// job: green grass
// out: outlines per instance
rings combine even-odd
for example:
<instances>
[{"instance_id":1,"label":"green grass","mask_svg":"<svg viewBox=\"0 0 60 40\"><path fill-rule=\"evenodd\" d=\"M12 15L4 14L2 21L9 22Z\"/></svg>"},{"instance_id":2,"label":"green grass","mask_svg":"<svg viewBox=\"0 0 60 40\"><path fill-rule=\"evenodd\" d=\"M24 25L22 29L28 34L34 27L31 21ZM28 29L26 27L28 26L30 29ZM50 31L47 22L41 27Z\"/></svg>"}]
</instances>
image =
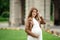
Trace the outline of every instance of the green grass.
<instances>
[{"instance_id":1,"label":"green grass","mask_svg":"<svg viewBox=\"0 0 60 40\"><path fill-rule=\"evenodd\" d=\"M0 40L27 40L27 36L24 30L0 30ZM60 38L51 34L47 33L48 32L43 31L43 40L59 40Z\"/></svg>"},{"instance_id":2,"label":"green grass","mask_svg":"<svg viewBox=\"0 0 60 40\"><path fill-rule=\"evenodd\" d=\"M0 40L26 40L26 33L22 30L0 30Z\"/></svg>"},{"instance_id":3,"label":"green grass","mask_svg":"<svg viewBox=\"0 0 60 40\"><path fill-rule=\"evenodd\" d=\"M43 40L60 40L60 37L54 35L46 32L44 30L43 33Z\"/></svg>"}]
</instances>

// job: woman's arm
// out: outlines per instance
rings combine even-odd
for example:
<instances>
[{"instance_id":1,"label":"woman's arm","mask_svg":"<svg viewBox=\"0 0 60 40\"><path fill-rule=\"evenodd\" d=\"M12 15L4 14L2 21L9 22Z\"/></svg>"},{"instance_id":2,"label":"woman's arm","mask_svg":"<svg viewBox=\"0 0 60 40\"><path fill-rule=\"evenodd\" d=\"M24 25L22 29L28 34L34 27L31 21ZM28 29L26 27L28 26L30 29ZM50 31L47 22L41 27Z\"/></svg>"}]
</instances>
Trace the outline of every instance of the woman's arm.
<instances>
[{"instance_id":1,"label":"woman's arm","mask_svg":"<svg viewBox=\"0 0 60 40\"><path fill-rule=\"evenodd\" d=\"M46 24L42 16L41 15L40 16L38 12L38 17L41 25L42 24Z\"/></svg>"},{"instance_id":2,"label":"woman's arm","mask_svg":"<svg viewBox=\"0 0 60 40\"><path fill-rule=\"evenodd\" d=\"M40 16L40 23L42 24L46 24L42 16Z\"/></svg>"},{"instance_id":3,"label":"woman's arm","mask_svg":"<svg viewBox=\"0 0 60 40\"><path fill-rule=\"evenodd\" d=\"M30 31L29 29L31 25L30 22L31 22L31 18L30 18L26 21L25 26L25 32L29 35L33 37L38 38L38 35L35 34ZM30 25L30 26L29 27L29 25Z\"/></svg>"}]
</instances>

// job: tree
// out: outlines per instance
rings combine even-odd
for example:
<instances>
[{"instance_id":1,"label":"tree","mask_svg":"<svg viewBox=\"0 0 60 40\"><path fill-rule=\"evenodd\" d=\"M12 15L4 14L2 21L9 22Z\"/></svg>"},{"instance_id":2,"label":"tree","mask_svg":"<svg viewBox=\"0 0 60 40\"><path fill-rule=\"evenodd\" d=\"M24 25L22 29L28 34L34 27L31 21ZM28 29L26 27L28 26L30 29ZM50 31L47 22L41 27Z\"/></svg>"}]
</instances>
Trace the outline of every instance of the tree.
<instances>
[{"instance_id":1,"label":"tree","mask_svg":"<svg viewBox=\"0 0 60 40\"><path fill-rule=\"evenodd\" d=\"M0 0L0 17L4 11L9 11L9 0Z\"/></svg>"}]
</instances>

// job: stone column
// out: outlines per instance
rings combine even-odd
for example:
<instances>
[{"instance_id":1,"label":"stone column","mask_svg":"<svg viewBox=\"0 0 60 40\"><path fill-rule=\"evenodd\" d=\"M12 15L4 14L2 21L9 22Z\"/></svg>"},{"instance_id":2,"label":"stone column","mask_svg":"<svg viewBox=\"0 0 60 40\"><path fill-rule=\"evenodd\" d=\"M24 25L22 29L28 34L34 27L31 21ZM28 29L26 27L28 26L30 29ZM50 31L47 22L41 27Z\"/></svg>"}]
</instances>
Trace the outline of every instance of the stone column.
<instances>
[{"instance_id":1,"label":"stone column","mask_svg":"<svg viewBox=\"0 0 60 40\"><path fill-rule=\"evenodd\" d=\"M50 3L51 0L46 0L46 20L49 21L50 21L50 5L51 1Z\"/></svg>"},{"instance_id":2,"label":"stone column","mask_svg":"<svg viewBox=\"0 0 60 40\"><path fill-rule=\"evenodd\" d=\"M41 16L44 18L44 0L36 0L38 1L35 0L34 3L34 5L38 10Z\"/></svg>"},{"instance_id":3,"label":"stone column","mask_svg":"<svg viewBox=\"0 0 60 40\"><path fill-rule=\"evenodd\" d=\"M20 0L10 0L10 18L9 22L10 26L14 26L12 27L19 26L21 23L21 4Z\"/></svg>"},{"instance_id":4,"label":"stone column","mask_svg":"<svg viewBox=\"0 0 60 40\"><path fill-rule=\"evenodd\" d=\"M40 14L44 17L44 0L26 0L26 16L24 17L27 17L31 8L33 7L37 8Z\"/></svg>"},{"instance_id":5,"label":"stone column","mask_svg":"<svg viewBox=\"0 0 60 40\"><path fill-rule=\"evenodd\" d=\"M46 17L45 15L46 23L47 27L51 26L52 22L51 24L50 17L50 8L51 0L45 0L46 6L45 11L47 12L45 13Z\"/></svg>"},{"instance_id":6,"label":"stone column","mask_svg":"<svg viewBox=\"0 0 60 40\"><path fill-rule=\"evenodd\" d=\"M28 15L31 7L33 7L33 2L34 4L33 0L28 0L24 1L26 2L25 8L26 6L25 10L26 10L25 14L25 18L27 18Z\"/></svg>"}]
</instances>

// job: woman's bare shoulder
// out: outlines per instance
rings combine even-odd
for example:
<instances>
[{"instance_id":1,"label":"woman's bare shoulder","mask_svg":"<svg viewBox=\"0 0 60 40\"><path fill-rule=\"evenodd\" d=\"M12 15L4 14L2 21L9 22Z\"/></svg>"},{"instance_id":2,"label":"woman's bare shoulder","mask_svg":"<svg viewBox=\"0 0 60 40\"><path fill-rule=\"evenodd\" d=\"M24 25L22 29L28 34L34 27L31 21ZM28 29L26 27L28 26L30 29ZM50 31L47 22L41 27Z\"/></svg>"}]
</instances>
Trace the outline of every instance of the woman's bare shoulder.
<instances>
[{"instance_id":1,"label":"woman's bare shoulder","mask_svg":"<svg viewBox=\"0 0 60 40\"><path fill-rule=\"evenodd\" d=\"M32 17L30 17L26 19L29 21L32 21Z\"/></svg>"},{"instance_id":2,"label":"woman's bare shoulder","mask_svg":"<svg viewBox=\"0 0 60 40\"><path fill-rule=\"evenodd\" d=\"M30 17L28 18L26 18L25 22L32 21L32 18Z\"/></svg>"}]
</instances>

